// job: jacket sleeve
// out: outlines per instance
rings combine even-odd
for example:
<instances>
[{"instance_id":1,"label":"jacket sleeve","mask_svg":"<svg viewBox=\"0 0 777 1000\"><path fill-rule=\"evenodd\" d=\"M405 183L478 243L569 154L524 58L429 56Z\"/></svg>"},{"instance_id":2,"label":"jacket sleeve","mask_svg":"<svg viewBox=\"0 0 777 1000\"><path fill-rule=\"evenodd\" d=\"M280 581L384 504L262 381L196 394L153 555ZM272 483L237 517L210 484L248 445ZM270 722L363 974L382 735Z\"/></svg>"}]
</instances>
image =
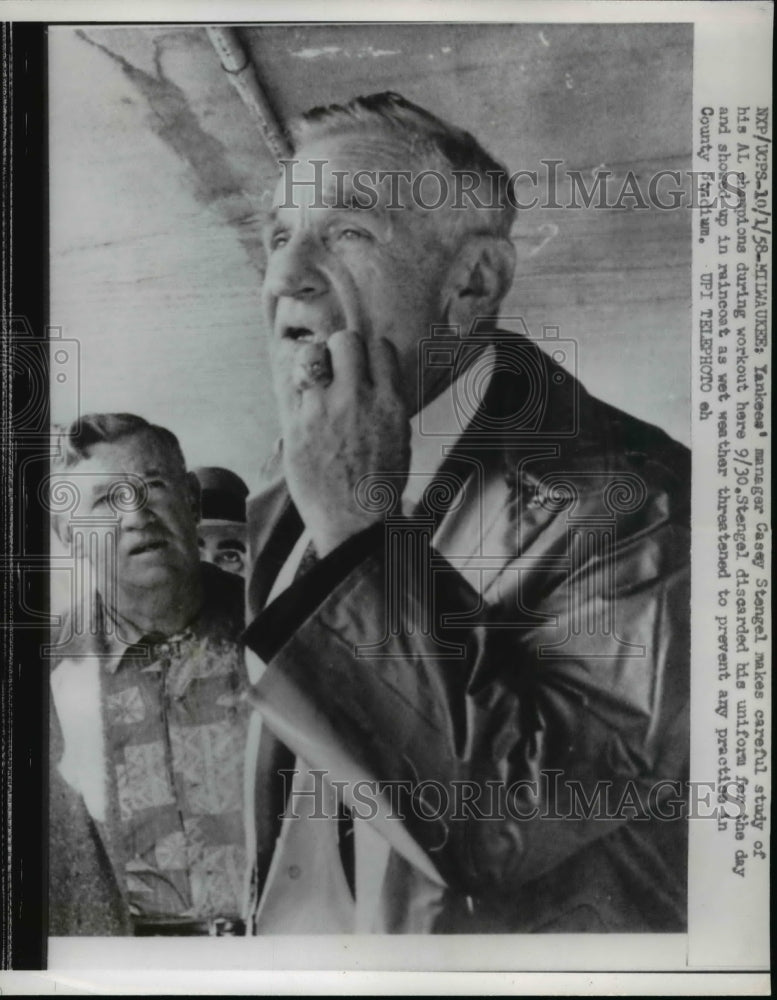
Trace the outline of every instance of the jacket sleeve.
<instances>
[{"instance_id":1,"label":"jacket sleeve","mask_svg":"<svg viewBox=\"0 0 777 1000\"><path fill-rule=\"evenodd\" d=\"M58 765L62 755L63 737L53 703L50 709L50 761L49 784L49 854L48 858L49 894L48 935L53 936L81 936L132 935L132 928L128 911L92 819L81 796L62 777Z\"/></svg>"},{"instance_id":2,"label":"jacket sleeve","mask_svg":"<svg viewBox=\"0 0 777 1000\"><path fill-rule=\"evenodd\" d=\"M467 581L478 577L477 561L461 573L408 528L408 542L388 552L381 532L355 540L334 569L323 560L316 581L298 581L284 608L270 605L248 630L245 642L268 666L254 690L255 702L280 737L311 766L327 770L329 778L351 785L368 777L394 789L401 825L447 885L467 894L506 893L549 870L628 819L637 819L654 797L675 799L687 762L688 638L688 529L668 513L666 495L649 496L639 517L623 516L612 532L598 530L595 516L579 538L560 515L549 521L541 559L520 552L491 581L483 595ZM381 831L391 840L391 821Z\"/></svg>"}]
</instances>

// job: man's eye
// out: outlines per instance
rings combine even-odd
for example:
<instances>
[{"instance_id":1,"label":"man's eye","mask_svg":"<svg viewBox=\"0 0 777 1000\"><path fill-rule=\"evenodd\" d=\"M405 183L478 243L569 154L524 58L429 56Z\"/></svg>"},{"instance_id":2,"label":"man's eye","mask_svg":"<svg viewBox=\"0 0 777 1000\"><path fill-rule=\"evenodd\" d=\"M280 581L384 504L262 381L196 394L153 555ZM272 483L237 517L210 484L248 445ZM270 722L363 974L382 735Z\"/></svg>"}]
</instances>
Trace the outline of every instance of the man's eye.
<instances>
[{"instance_id":1,"label":"man's eye","mask_svg":"<svg viewBox=\"0 0 777 1000\"><path fill-rule=\"evenodd\" d=\"M243 563L243 555L235 550L227 550L220 553L216 556L216 561L217 565L230 569L242 569Z\"/></svg>"},{"instance_id":2,"label":"man's eye","mask_svg":"<svg viewBox=\"0 0 777 1000\"><path fill-rule=\"evenodd\" d=\"M160 479L155 479L147 482L147 487L155 489L164 489L167 485L165 481Z\"/></svg>"},{"instance_id":3,"label":"man's eye","mask_svg":"<svg viewBox=\"0 0 777 1000\"><path fill-rule=\"evenodd\" d=\"M270 241L270 248L274 250L285 246L289 241L289 234L283 230L272 234Z\"/></svg>"},{"instance_id":4,"label":"man's eye","mask_svg":"<svg viewBox=\"0 0 777 1000\"><path fill-rule=\"evenodd\" d=\"M347 227L339 231L337 235L337 239L348 240L362 240L368 238L368 234L362 230L356 229L352 227Z\"/></svg>"},{"instance_id":5,"label":"man's eye","mask_svg":"<svg viewBox=\"0 0 777 1000\"><path fill-rule=\"evenodd\" d=\"M97 497L93 501L93 509L97 508L106 504L107 502L107 495L102 495Z\"/></svg>"}]
</instances>

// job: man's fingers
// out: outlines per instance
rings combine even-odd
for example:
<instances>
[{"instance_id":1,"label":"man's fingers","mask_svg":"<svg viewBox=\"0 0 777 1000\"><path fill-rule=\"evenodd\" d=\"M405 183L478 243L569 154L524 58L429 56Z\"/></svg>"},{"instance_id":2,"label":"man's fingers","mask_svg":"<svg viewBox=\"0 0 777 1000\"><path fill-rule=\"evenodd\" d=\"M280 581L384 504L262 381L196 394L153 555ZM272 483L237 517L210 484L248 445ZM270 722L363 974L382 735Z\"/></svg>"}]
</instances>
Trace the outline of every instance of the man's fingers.
<instances>
[{"instance_id":1,"label":"man's fingers","mask_svg":"<svg viewBox=\"0 0 777 1000\"><path fill-rule=\"evenodd\" d=\"M334 290L343 312L343 329L359 331L368 336L372 333L368 318L364 312L359 294L353 279L347 270L337 267L328 267L322 265L321 269L329 280Z\"/></svg>"},{"instance_id":2,"label":"man's fingers","mask_svg":"<svg viewBox=\"0 0 777 1000\"><path fill-rule=\"evenodd\" d=\"M334 379L331 391L337 394L356 394L361 388L372 384L368 355L364 336L353 329L336 331L329 338L327 343L331 356Z\"/></svg>"},{"instance_id":3,"label":"man's fingers","mask_svg":"<svg viewBox=\"0 0 777 1000\"><path fill-rule=\"evenodd\" d=\"M316 387L325 388L332 382L333 372L330 352L326 344L321 342L313 342L299 347L295 354L294 362L293 381L298 391L303 391Z\"/></svg>"},{"instance_id":4,"label":"man's fingers","mask_svg":"<svg viewBox=\"0 0 777 1000\"><path fill-rule=\"evenodd\" d=\"M391 390L393 394L402 398L404 397L401 372L398 353L393 343L385 338L379 338L371 345L370 358L373 382L378 390Z\"/></svg>"},{"instance_id":5,"label":"man's fingers","mask_svg":"<svg viewBox=\"0 0 777 1000\"><path fill-rule=\"evenodd\" d=\"M401 372L398 354L394 345L383 337L372 343L362 334L352 330L343 330L332 334L327 342L331 353L334 377L332 392L337 395L355 394L362 388L366 386L396 397L404 398Z\"/></svg>"},{"instance_id":6,"label":"man's fingers","mask_svg":"<svg viewBox=\"0 0 777 1000\"><path fill-rule=\"evenodd\" d=\"M284 461L290 456L299 452L300 447L306 448L312 433L314 437L329 420L326 402L326 391L313 388L303 391L293 390L291 399L281 412L281 431L284 443Z\"/></svg>"},{"instance_id":7,"label":"man's fingers","mask_svg":"<svg viewBox=\"0 0 777 1000\"><path fill-rule=\"evenodd\" d=\"M286 350L273 359L273 378L280 419L282 425L294 417L301 407L303 395L313 393L320 396L332 379L331 358L325 344L320 343L299 344L292 350Z\"/></svg>"}]
</instances>

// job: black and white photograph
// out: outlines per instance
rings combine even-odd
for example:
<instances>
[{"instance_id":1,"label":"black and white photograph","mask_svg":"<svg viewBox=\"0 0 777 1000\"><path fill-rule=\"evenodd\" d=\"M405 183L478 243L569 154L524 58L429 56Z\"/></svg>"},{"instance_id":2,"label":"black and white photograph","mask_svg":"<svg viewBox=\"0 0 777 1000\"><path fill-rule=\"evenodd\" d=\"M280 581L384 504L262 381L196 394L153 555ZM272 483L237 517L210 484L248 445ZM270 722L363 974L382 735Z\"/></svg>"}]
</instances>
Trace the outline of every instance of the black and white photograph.
<instances>
[{"instance_id":1,"label":"black and white photograph","mask_svg":"<svg viewBox=\"0 0 777 1000\"><path fill-rule=\"evenodd\" d=\"M239 20L72 21L45 25L45 332L12 307L12 343L45 389L45 429L19 437L30 456L15 466L16 488L40 506L46 541L34 560L17 546L30 580L45 578L45 602L31 617L39 634L42 934L49 970L148 968L329 969L724 972L768 972L769 655L768 340L766 335L771 113L758 83L751 101L702 97L699 81L716 38L738 52L733 31L702 23L715 3L664 20L646 3L644 16L607 17L611 5L534 5L526 20L460 20L298 20L249 15ZM770 30L770 5L739 3L749 36ZM710 903L719 863L723 915Z\"/></svg>"}]
</instances>

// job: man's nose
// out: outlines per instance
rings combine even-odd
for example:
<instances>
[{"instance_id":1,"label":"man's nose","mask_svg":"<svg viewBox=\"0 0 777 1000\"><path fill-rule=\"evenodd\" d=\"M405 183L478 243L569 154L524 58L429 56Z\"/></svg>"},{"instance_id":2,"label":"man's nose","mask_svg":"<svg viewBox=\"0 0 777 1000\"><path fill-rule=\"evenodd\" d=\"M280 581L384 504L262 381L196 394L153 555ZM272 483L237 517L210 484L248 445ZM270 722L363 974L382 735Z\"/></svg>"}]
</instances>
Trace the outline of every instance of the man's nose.
<instances>
[{"instance_id":1,"label":"man's nose","mask_svg":"<svg viewBox=\"0 0 777 1000\"><path fill-rule=\"evenodd\" d=\"M156 520L156 516L152 508L147 499L140 501L136 504L128 507L120 512L120 517L121 525L123 530L142 530L153 524Z\"/></svg>"},{"instance_id":2,"label":"man's nose","mask_svg":"<svg viewBox=\"0 0 777 1000\"><path fill-rule=\"evenodd\" d=\"M313 298L326 292L328 288L328 282L319 265L320 256L323 251L322 244L310 233L294 235L287 244L274 252L268 263L265 280L265 288L275 297L284 296L294 298Z\"/></svg>"}]
</instances>

